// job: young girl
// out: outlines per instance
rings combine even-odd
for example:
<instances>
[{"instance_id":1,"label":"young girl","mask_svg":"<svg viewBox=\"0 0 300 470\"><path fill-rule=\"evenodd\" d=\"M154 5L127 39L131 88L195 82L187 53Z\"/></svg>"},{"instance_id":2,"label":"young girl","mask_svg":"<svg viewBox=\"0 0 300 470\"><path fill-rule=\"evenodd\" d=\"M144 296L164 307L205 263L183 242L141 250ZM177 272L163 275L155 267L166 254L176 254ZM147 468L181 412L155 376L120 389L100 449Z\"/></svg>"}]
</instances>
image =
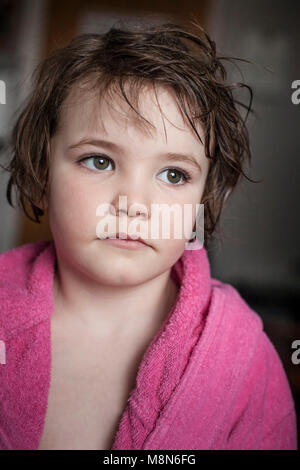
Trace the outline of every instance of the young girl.
<instances>
[{"instance_id":1,"label":"young girl","mask_svg":"<svg viewBox=\"0 0 300 470\"><path fill-rule=\"evenodd\" d=\"M207 252L208 242L217 224L223 204L243 173L243 159L250 156L247 131L213 42L199 25L194 33L174 23L141 29L124 30L113 28L105 34L78 35L68 46L56 51L37 67L33 90L12 132L13 157L6 169L11 172L7 191L8 201L12 204L12 188L16 189L19 203L28 217L36 222L47 211L53 239L19 246L0 255L1 289L0 338L5 346L6 362L0 364L0 449L157 449L161 450L236 449L297 449L295 408L288 381L278 354L264 331L261 317L251 309L232 286L211 278ZM179 211L167 221L171 235L162 237L162 226L170 214L166 211L157 219L154 205L170 209L174 205ZM204 206L204 247L199 241L198 208ZM182 227L186 222L190 232L176 238L173 233L176 224ZM192 209L190 218L180 219L186 206ZM159 237L149 232L153 221ZM194 242L190 240L191 229L197 236Z\"/></svg>"}]
</instances>

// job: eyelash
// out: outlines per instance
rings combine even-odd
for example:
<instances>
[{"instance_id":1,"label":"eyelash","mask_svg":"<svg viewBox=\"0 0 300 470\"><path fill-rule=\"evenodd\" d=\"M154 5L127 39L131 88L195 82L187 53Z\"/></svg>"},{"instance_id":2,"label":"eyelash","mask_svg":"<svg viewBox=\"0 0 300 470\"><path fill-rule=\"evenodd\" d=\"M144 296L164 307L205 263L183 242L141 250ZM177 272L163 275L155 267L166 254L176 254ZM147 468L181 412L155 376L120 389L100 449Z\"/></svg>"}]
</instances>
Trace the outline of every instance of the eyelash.
<instances>
[{"instance_id":1,"label":"eyelash","mask_svg":"<svg viewBox=\"0 0 300 470\"><path fill-rule=\"evenodd\" d=\"M164 171L171 170L175 170L180 173L181 173L184 180L184 183L178 183L174 184L170 183L171 186L182 186L189 182L192 178L189 172L181 170L181 169L174 167L170 167L163 170L162 169L162 174ZM102 158L107 160L111 162L112 166L115 163L108 157L104 155L96 154L91 154L79 160L78 163L80 164L85 161L91 159L97 158ZM85 167L89 170L94 171L89 168ZM100 172L106 170L99 170Z\"/></svg>"}]
</instances>

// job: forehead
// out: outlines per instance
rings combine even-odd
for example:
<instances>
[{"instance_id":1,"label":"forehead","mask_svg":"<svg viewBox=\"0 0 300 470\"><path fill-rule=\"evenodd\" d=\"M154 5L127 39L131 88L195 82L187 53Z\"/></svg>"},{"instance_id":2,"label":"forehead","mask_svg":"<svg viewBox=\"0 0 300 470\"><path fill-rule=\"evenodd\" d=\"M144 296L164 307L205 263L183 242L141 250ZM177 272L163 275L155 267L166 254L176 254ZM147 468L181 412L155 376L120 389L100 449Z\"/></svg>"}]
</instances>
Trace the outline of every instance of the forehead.
<instances>
[{"instance_id":1,"label":"forehead","mask_svg":"<svg viewBox=\"0 0 300 470\"><path fill-rule=\"evenodd\" d=\"M99 90L78 86L72 88L64 102L61 110L58 129L70 138L74 138L74 132L79 136L103 134L115 137L126 134L142 134L149 137L169 139L183 137L195 145L202 145L183 113L176 99L175 91L170 87L160 85L155 87L145 84L137 91L132 88L124 87L129 101L141 116L139 116L126 100L119 90L115 88L110 88L103 92ZM203 128L198 121L195 125L203 143L204 135Z\"/></svg>"}]
</instances>

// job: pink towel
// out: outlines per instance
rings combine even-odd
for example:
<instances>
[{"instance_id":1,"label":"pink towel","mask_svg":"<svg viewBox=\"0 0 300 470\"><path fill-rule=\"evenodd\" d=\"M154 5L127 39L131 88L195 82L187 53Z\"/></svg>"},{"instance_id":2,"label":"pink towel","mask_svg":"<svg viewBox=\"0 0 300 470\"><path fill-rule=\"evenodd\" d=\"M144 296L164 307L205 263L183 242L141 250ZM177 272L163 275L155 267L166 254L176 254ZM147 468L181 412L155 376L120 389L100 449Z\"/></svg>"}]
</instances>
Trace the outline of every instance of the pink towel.
<instances>
[{"instance_id":1,"label":"pink towel","mask_svg":"<svg viewBox=\"0 0 300 470\"><path fill-rule=\"evenodd\" d=\"M206 249L185 251L172 269L172 275L180 287L176 302L148 347L139 366L135 386L129 396L118 425L112 449L186 450L209 449L297 449L297 433L295 407L289 384L280 359L273 345L263 330L263 323L259 315L250 308L233 287L211 278ZM43 432L49 391L51 367L50 319L54 309L52 288L56 254L54 242L50 240L21 246L0 255L0 340L5 342L6 364L0 364L0 449L37 449Z\"/></svg>"}]
</instances>

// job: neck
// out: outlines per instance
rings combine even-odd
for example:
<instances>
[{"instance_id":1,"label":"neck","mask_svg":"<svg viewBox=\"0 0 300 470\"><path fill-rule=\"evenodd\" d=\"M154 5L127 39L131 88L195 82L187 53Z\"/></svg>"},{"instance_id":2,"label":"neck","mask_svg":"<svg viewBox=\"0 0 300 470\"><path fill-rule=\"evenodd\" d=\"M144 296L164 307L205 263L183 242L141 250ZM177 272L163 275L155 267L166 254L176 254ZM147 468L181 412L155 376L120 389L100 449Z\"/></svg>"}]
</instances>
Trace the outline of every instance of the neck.
<instances>
[{"instance_id":1,"label":"neck","mask_svg":"<svg viewBox=\"0 0 300 470\"><path fill-rule=\"evenodd\" d=\"M67 321L69 325L80 327L80 332L107 338L112 337L132 337L146 332L151 337L157 331L175 303L179 288L170 275L171 268L157 277L139 285L129 286L112 286L102 285L95 281L85 277L63 262L59 262L55 271L53 288L54 306L54 314L57 320Z\"/></svg>"}]
</instances>

